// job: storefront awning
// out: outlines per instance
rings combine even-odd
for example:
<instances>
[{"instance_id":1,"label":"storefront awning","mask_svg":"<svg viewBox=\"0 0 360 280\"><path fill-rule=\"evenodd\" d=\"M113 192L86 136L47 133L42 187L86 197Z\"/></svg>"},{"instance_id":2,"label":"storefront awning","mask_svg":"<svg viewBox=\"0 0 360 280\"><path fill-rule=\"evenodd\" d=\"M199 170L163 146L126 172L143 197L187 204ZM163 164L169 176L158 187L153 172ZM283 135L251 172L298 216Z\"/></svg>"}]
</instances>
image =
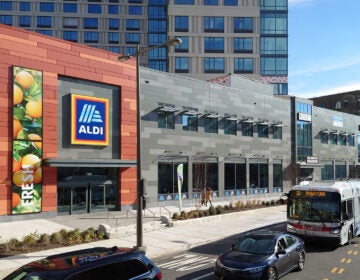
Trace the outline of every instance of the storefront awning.
<instances>
[{"instance_id":1,"label":"storefront awning","mask_svg":"<svg viewBox=\"0 0 360 280\"><path fill-rule=\"evenodd\" d=\"M136 162L135 160L131 160L109 159L67 159L51 158L47 158L49 159L44 159L44 165L46 166L57 167L98 167L102 168L109 167L115 167L119 168L130 167L134 167L136 166Z\"/></svg>"}]
</instances>

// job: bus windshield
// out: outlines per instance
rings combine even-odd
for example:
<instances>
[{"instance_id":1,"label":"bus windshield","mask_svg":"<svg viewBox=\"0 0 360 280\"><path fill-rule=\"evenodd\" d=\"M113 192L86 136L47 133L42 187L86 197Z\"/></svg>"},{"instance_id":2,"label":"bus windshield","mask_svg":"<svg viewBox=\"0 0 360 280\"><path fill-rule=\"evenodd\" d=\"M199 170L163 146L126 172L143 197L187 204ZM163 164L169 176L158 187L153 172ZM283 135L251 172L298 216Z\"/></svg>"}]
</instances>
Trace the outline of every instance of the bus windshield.
<instances>
[{"instance_id":1,"label":"bus windshield","mask_svg":"<svg viewBox=\"0 0 360 280\"><path fill-rule=\"evenodd\" d=\"M312 222L328 222L328 223L340 221L340 205L338 201L334 200L328 200L306 197L307 198L301 197L303 198L290 198L288 203L288 218L293 219Z\"/></svg>"}]
</instances>

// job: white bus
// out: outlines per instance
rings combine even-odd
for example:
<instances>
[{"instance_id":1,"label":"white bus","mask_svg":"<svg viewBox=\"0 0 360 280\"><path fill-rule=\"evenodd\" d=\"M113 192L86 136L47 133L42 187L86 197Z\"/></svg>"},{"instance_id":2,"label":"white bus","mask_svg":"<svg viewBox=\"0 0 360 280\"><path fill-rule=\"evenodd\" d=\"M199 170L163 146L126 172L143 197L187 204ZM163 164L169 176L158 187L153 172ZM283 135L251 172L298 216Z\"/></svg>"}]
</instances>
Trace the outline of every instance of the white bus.
<instances>
[{"instance_id":1,"label":"white bus","mask_svg":"<svg viewBox=\"0 0 360 280\"><path fill-rule=\"evenodd\" d=\"M344 181L318 181L303 182L299 185L293 186L288 194L287 211L287 231L301 236L305 238L310 237L332 239L342 245L350 243L352 238L360 234L360 181L354 180L348 180Z\"/></svg>"}]
</instances>

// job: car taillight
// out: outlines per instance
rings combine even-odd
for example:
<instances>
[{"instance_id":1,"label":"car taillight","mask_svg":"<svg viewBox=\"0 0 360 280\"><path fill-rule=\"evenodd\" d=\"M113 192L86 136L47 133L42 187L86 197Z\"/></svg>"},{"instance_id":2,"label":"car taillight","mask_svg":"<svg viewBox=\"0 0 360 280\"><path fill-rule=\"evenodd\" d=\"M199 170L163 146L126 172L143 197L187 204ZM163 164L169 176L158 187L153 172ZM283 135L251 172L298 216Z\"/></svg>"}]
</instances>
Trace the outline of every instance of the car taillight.
<instances>
[{"instance_id":1,"label":"car taillight","mask_svg":"<svg viewBox=\"0 0 360 280\"><path fill-rule=\"evenodd\" d=\"M158 272L160 273L157 273L156 278L157 280L161 280L162 278L162 272Z\"/></svg>"}]
</instances>

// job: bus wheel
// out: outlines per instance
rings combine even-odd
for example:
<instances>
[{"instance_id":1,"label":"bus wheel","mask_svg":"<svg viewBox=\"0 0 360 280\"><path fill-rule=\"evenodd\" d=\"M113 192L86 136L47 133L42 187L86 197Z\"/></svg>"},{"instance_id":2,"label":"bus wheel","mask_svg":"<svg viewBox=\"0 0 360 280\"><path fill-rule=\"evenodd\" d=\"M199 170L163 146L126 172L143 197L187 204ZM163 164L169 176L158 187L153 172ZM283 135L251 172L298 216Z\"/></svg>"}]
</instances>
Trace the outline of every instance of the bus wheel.
<instances>
[{"instance_id":1,"label":"bus wheel","mask_svg":"<svg viewBox=\"0 0 360 280\"><path fill-rule=\"evenodd\" d=\"M351 226L348 231L348 244L351 244L353 238L353 234Z\"/></svg>"}]
</instances>

